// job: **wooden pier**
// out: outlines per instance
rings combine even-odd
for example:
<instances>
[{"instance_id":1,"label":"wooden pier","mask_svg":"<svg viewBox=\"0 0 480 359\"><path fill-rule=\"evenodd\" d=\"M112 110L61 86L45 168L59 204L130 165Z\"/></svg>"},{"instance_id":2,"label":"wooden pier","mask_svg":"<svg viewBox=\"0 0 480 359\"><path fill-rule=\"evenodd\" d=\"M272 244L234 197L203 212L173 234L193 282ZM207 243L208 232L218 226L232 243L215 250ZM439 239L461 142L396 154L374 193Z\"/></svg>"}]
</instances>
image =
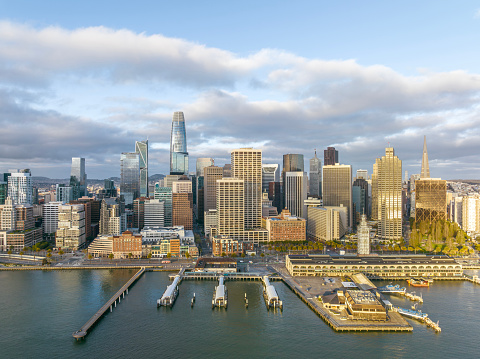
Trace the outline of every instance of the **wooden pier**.
<instances>
[{"instance_id":1,"label":"wooden pier","mask_svg":"<svg viewBox=\"0 0 480 359\"><path fill-rule=\"evenodd\" d=\"M86 323L77 331L72 334L74 338L78 340L84 338L88 333L90 329L102 316L108 309L113 310L113 307L116 307L118 299L118 303L120 303L122 296L125 297L125 293L129 294L128 293L128 289L145 271L145 267L142 267L139 271L106 302Z\"/></svg>"}]
</instances>

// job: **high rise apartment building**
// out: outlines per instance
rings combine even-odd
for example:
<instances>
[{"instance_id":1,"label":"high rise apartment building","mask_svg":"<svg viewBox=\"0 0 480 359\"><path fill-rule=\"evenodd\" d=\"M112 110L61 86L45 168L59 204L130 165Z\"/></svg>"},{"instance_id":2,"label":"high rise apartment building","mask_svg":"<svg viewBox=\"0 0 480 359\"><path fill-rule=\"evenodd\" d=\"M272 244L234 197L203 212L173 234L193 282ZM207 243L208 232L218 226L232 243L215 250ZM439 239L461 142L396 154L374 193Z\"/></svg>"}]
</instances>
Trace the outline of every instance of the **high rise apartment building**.
<instances>
[{"instance_id":1,"label":"high rise apartment building","mask_svg":"<svg viewBox=\"0 0 480 359\"><path fill-rule=\"evenodd\" d=\"M56 246L62 248L77 249L82 247L86 243L85 226L85 213L83 205L62 205L58 207L58 228L56 232Z\"/></svg>"},{"instance_id":2,"label":"high rise apartment building","mask_svg":"<svg viewBox=\"0 0 480 359\"><path fill-rule=\"evenodd\" d=\"M396 156L392 147L388 147L385 151L385 155L377 159L373 167L372 182L372 218L379 221L378 230L378 234L380 238L390 240L400 240L402 236L402 161Z\"/></svg>"},{"instance_id":3,"label":"high rise apartment building","mask_svg":"<svg viewBox=\"0 0 480 359\"><path fill-rule=\"evenodd\" d=\"M8 195L12 200L14 204L23 204L25 203L32 204L32 197L33 191L32 184L31 173L29 169L22 169L20 170L9 170L10 174L8 178Z\"/></svg>"},{"instance_id":4,"label":"high rise apartment building","mask_svg":"<svg viewBox=\"0 0 480 359\"><path fill-rule=\"evenodd\" d=\"M174 112L172 122L170 145L170 174L175 175L188 175L189 163L189 159L187 149L186 131L185 126L185 121L183 112Z\"/></svg>"},{"instance_id":5,"label":"high rise apartment building","mask_svg":"<svg viewBox=\"0 0 480 359\"><path fill-rule=\"evenodd\" d=\"M61 202L50 202L43 205L43 222L42 220L43 230L44 234L51 235L57 231L58 227L58 211L59 207L64 203Z\"/></svg>"},{"instance_id":6,"label":"high rise apartment building","mask_svg":"<svg viewBox=\"0 0 480 359\"><path fill-rule=\"evenodd\" d=\"M245 229L253 229L261 227L262 204L262 195L261 191L262 185L262 154L261 150L249 148L244 148L240 149L234 150L231 153L232 177L244 181L244 221Z\"/></svg>"},{"instance_id":7,"label":"high rise apartment building","mask_svg":"<svg viewBox=\"0 0 480 359\"><path fill-rule=\"evenodd\" d=\"M245 229L244 218L245 205L244 202L245 184L243 179L231 178L224 178L217 181L217 229L219 234L235 239L243 239L243 234Z\"/></svg>"},{"instance_id":8,"label":"high rise apartment building","mask_svg":"<svg viewBox=\"0 0 480 359\"><path fill-rule=\"evenodd\" d=\"M332 165L327 165L323 166L323 176L322 187L323 202L324 206L338 206L343 205L347 211L347 221L345 225L350 228L353 224L352 195L352 173L350 165L342 165L338 164Z\"/></svg>"}]
</instances>

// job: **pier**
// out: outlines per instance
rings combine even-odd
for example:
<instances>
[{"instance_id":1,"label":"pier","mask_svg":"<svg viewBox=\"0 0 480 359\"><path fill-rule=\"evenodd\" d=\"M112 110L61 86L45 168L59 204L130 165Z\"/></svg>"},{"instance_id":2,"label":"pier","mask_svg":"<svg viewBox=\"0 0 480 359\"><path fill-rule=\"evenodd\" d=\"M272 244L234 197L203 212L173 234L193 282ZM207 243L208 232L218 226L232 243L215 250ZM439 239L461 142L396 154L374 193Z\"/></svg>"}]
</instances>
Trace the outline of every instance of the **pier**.
<instances>
[{"instance_id":1,"label":"pier","mask_svg":"<svg viewBox=\"0 0 480 359\"><path fill-rule=\"evenodd\" d=\"M116 307L117 303L121 302L122 297L125 298L125 293L128 294L128 290L131 285L145 272L145 268L143 266L139 271L106 302L86 323L78 330L71 335L78 340L84 338L88 333L90 329L102 316L109 308L111 313L114 307Z\"/></svg>"},{"instance_id":2,"label":"pier","mask_svg":"<svg viewBox=\"0 0 480 359\"><path fill-rule=\"evenodd\" d=\"M273 285L270 284L268 276L264 276L263 279L264 289L263 294L267 308L268 309L272 308L274 309L278 308L283 311L283 305L282 301L279 300L279 297Z\"/></svg>"},{"instance_id":3,"label":"pier","mask_svg":"<svg viewBox=\"0 0 480 359\"><path fill-rule=\"evenodd\" d=\"M178 290L178 285L180 282L182 278L180 274L179 274L174 277L173 283L168 286L167 287L164 293L161 298L157 300L157 308L161 306L167 306L172 307L177 297L179 289Z\"/></svg>"},{"instance_id":4,"label":"pier","mask_svg":"<svg viewBox=\"0 0 480 359\"><path fill-rule=\"evenodd\" d=\"M228 305L227 297L228 295L227 290L224 284L224 278L222 275L219 279L219 285L215 287L215 290L213 295L212 304L212 310L216 307L223 307L227 310L227 303Z\"/></svg>"}]
</instances>

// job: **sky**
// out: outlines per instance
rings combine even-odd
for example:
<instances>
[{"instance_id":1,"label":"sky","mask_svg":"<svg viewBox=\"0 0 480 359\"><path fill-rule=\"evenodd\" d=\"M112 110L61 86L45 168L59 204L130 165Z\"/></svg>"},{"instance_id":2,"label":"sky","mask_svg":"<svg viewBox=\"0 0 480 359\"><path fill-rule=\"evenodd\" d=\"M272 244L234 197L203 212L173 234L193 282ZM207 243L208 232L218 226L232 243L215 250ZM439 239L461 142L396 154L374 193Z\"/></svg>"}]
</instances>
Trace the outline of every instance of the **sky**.
<instances>
[{"instance_id":1,"label":"sky","mask_svg":"<svg viewBox=\"0 0 480 359\"><path fill-rule=\"evenodd\" d=\"M446 179L480 179L480 3L472 1L453 2L441 1L361 1L181 1L51 1L0 1L0 173L12 168L31 168L33 176L69 177L72 157L85 157L88 178L100 179L120 175L120 152L133 152L135 140L149 140L149 174L168 174L171 121L174 111L184 111L191 172L195 171L196 157L213 157L217 165L230 163L230 150L242 147L262 148L264 163L282 163L282 154L300 153L305 155L305 171L315 150L323 163L323 149L332 145L338 150L340 163L371 171L376 158L384 155L386 146L392 146L409 174L420 173L424 134L427 140L431 176Z\"/></svg>"}]
</instances>

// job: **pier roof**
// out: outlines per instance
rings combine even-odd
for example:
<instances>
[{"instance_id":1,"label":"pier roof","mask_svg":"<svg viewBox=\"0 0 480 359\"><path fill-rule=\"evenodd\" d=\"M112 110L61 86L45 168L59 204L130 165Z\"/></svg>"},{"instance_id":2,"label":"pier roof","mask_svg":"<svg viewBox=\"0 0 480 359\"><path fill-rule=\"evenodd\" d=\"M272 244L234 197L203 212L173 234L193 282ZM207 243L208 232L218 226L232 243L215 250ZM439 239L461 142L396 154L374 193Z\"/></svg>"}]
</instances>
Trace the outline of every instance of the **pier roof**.
<instances>
[{"instance_id":1,"label":"pier roof","mask_svg":"<svg viewBox=\"0 0 480 359\"><path fill-rule=\"evenodd\" d=\"M329 264L336 265L342 264L347 265L363 265L367 264L374 265L390 265L394 264L415 265L440 264L453 265L459 264L453 258L446 256L428 256L424 255L408 256L371 256L367 257L349 256L312 255L288 255L289 258L292 264L299 265Z\"/></svg>"}]
</instances>

